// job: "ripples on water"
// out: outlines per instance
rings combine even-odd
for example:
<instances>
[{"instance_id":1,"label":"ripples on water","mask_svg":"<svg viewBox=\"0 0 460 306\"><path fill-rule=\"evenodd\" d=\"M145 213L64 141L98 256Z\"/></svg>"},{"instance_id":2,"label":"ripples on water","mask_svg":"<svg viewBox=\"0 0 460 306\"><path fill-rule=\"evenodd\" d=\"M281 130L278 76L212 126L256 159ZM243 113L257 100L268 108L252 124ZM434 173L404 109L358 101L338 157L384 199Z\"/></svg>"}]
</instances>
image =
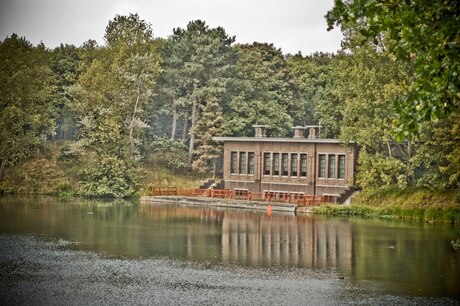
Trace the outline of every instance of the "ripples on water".
<instances>
[{"instance_id":1,"label":"ripples on water","mask_svg":"<svg viewBox=\"0 0 460 306\"><path fill-rule=\"evenodd\" d=\"M4 259L7 237L29 237L21 243L21 239L16 239L20 245L51 243L52 249L67 252L64 256L74 257L80 265L94 266L96 272L104 274L106 269L88 262L104 262L109 266L121 263L120 270L108 278L109 282L122 283L145 287L137 273L151 266L178 272L163 285L165 290L172 290L176 287L192 291L243 290L233 286L232 282L249 282L248 290L253 296L257 290L265 292L265 296L273 296L264 290L272 285L273 293L281 294L279 288L288 290L290 296L305 298L305 292L311 290L318 301L329 296L329 302L339 302L343 295L362 300L370 297L369 293L394 297L406 296L409 301L417 301L416 297L444 296L458 299L460 284L460 256L450 247L450 241L460 235L459 229L452 226L373 219L347 219L285 214L268 215L249 211L223 210L187 207L176 205L140 205L127 202L61 201L46 199L21 199L8 198L0 200L0 232L2 236L2 267L8 266L12 259ZM195 272L188 274L179 272L185 267ZM33 248L24 251L16 250L12 254L30 252ZM432 300L438 303L451 302L456 300ZM138 272L134 274L128 271L130 267ZM223 275L222 282L213 281ZM31 260L36 269L38 263Z\"/></svg>"}]
</instances>

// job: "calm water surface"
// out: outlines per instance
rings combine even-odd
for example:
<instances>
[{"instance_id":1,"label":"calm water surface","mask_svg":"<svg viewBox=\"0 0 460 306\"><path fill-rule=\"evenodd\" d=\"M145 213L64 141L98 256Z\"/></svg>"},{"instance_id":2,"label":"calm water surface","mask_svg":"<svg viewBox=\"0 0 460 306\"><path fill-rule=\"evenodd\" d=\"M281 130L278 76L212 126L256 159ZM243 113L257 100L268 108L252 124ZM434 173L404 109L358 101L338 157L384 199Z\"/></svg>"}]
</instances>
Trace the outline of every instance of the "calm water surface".
<instances>
[{"instance_id":1,"label":"calm water surface","mask_svg":"<svg viewBox=\"0 0 460 306\"><path fill-rule=\"evenodd\" d=\"M351 218L330 218L306 215L260 213L251 211L225 210L189 207L181 205L164 205L142 204L121 201L113 202L74 200L58 200L50 198L9 198L0 198L0 236L5 237L27 237L32 236L45 241L51 239L67 242L69 250L89 252L105 258L135 260L161 258L214 266L250 269L273 269L291 271L323 271L346 281L356 288L373 286L379 288L381 294L433 297L449 297L458 301L460 294L460 253L453 250L450 241L460 237L460 228L448 225L375 219Z\"/></svg>"}]
</instances>

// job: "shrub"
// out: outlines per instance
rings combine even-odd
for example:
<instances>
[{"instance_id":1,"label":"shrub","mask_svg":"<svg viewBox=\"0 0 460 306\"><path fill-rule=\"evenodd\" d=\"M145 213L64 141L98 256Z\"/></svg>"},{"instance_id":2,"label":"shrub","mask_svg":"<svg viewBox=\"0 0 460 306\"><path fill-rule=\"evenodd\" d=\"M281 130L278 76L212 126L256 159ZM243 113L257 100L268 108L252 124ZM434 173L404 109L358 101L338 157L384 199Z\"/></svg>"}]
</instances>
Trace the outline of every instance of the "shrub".
<instances>
[{"instance_id":1,"label":"shrub","mask_svg":"<svg viewBox=\"0 0 460 306\"><path fill-rule=\"evenodd\" d=\"M185 170L187 167L188 150L183 140L172 140L165 136L155 136L151 144L152 152L150 159L157 164L161 165L173 170L173 172L179 170Z\"/></svg>"},{"instance_id":2,"label":"shrub","mask_svg":"<svg viewBox=\"0 0 460 306\"><path fill-rule=\"evenodd\" d=\"M138 186L138 180L136 170L127 160L121 159L115 156L108 156L100 156L88 167L82 172L84 178L79 193L84 196L95 197L111 197L122 198L134 196Z\"/></svg>"}]
</instances>

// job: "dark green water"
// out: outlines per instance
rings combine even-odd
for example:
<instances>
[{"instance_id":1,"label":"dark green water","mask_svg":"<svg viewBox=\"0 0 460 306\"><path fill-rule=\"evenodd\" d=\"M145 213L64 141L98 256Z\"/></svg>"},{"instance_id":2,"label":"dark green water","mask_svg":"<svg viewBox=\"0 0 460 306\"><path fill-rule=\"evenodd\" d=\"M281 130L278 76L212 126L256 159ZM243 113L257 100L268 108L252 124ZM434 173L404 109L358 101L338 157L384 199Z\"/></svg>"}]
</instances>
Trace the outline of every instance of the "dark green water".
<instances>
[{"instance_id":1,"label":"dark green water","mask_svg":"<svg viewBox=\"0 0 460 306\"><path fill-rule=\"evenodd\" d=\"M460 298L460 253L453 250L450 241L460 237L460 228L449 225L376 219L348 218L330 218L306 215L276 214L269 215L250 211L224 210L188 207L179 205L163 205L141 204L121 201L109 202L74 200L58 200L51 198L26 198L9 197L0 199L0 236L32 236L45 241L51 240L64 241L68 250L91 252L108 259L145 260L156 258L216 266L236 267L253 270L262 269L273 269L291 271L321 271L344 279L356 288L379 287L379 294L433 297L450 297L456 299Z\"/></svg>"}]
</instances>

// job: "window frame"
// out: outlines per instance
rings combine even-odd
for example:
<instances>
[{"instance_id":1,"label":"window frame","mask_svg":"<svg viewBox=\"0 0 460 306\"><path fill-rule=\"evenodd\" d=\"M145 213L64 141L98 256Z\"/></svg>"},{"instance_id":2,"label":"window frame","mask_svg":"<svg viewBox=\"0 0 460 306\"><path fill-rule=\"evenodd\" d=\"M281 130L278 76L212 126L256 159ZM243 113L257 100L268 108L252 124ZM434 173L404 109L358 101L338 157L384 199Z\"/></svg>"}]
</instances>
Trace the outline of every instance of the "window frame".
<instances>
[{"instance_id":1,"label":"window frame","mask_svg":"<svg viewBox=\"0 0 460 306\"><path fill-rule=\"evenodd\" d=\"M269 152L265 152L263 153L264 161L264 172L263 170L264 176L270 176L271 174L271 153Z\"/></svg>"},{"instance_id":2,"label":"window frame","mask_svg":"<svg viewBox=\"0 0 460 306\"><path fill-rule=\"evenodd\" d=\"M230 174L232 175L236 175L238 170L238 152L236 151L231 151L230 158Z\"/></svg>"},{"instance_id":3,"label":"window frame","mask_svg":"<svg viewBox=\"0 0 460 306\"><path fill-rule=\"evenodd\" d=\"M327 170L327 158L326 154L318 154L318 178L326 178Z\"/></svg>"},{"instance_id":4,"label":"window frame","mask_svg":"<svg viewBox=\"0 0 460 306\"><path fill-rule=\"evenodd\" d=\"M307 177L308 173L308 154L304 153L301 153L300 156L300 177ZM303 171L304 170L306 171Z\"/></svg>"},{"instance_id":5,"label":"window frame","mask_svg":"<svg viewBox=\"0 0 460 306\"><path fill-rule=\"evenodd\" d=\"M248 162L247 160L248 170L248 175L254 175L255 165L255 153L253 152L248 152L248 158L247 156Z\"/></svg>"},{"instance_id":6,"label":"window frame","mask_svg":"<svg viewBox=\"0 0 460 306\"><path fill-rule=\"evenodd\" d=\"M338 165L337 178L340 179L345 179L346 173L346 155L344 154L339 154L338 157ZM341 163L341 158L343 161L343 163Z\"/></svg>"},{"instance_id":7,"label":"window frame","mask_svg":"<svg viewBox=\"0 0 460 306\"><path fill-rule=\"evenodd\" d=\"M274 176L279 176L280 174L280 153L273 153L272 164L273 169L272 174Z\"/></svg>"},{"instance_id":8,"label":"window frame","mask_svg":"<svg viewBox=\"0 0 460 306\"><path fill-rule=\"evenodd\" d=\"M242 175L246 175L247 173L247 165L246 152L239 152L239 156L238 160L239 160L238 170L238 174Z\"/></svg>"},{"instance_id":9,"label":"window frame","mask_svg":"<svg viewBox=\"0 0 460 306\"><path fill-rule=\"evenodd\" d=\"M298 157L298 153L291 153L290 168L290 176L294 177L298 177L299 172L298 161L299 161Z\"/></svg>"},{"instance_id":10,"label":"window frame","mask_svg":"<svg viewBox=\"0 0 460 306\"><path fill-rule=\"evenodd\" d=\"M281 156L281 171L280 171L282 176L287 177L288 177L289 173L289 153L282 153Z\"/></svg>"},{"instance_id":11,"label":"window frame","mask_svg":"<svg viewBox=\"0 0 460 306\"><path fill-rule=\"evenodd\" d=\"M330 179L335 179L336 177L336 160L337 162L336 155L334 154L328 154L327 161L327 178Z\"/></svg>"}]
</instances>

